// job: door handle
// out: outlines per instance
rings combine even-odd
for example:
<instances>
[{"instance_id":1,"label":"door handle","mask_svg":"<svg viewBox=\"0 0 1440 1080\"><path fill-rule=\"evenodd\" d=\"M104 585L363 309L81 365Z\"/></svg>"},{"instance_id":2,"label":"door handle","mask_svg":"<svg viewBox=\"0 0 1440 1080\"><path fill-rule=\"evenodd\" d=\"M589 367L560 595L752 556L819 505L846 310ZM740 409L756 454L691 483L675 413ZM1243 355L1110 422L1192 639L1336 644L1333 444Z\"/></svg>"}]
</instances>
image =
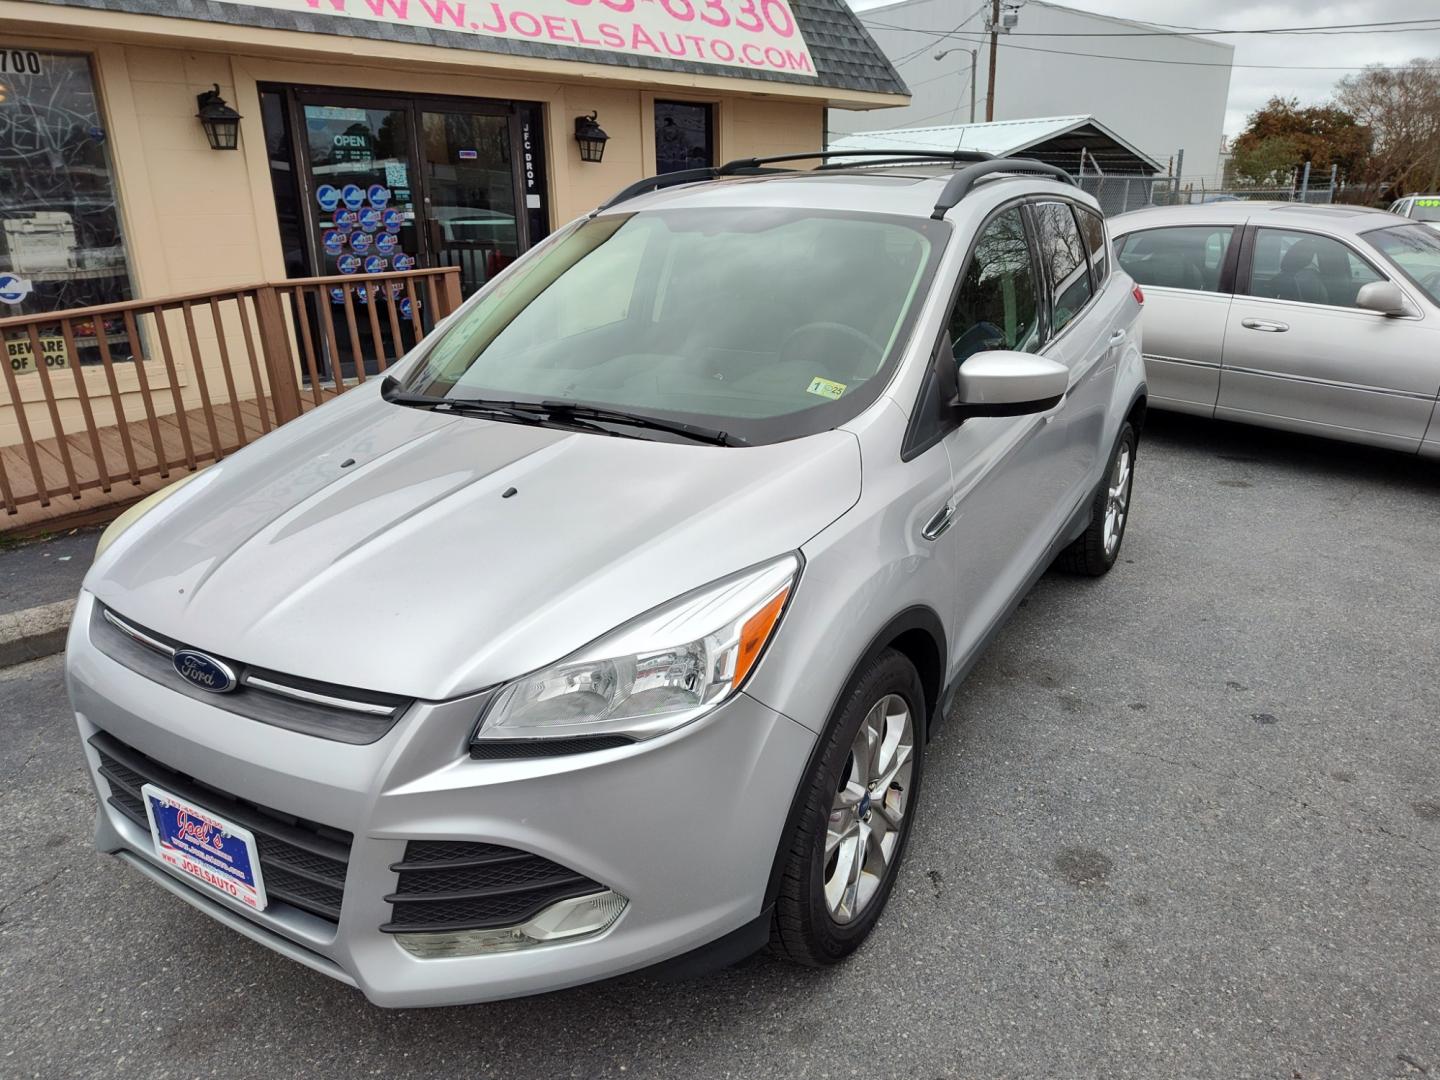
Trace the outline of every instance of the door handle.
<instances>
[{"instance_id":1,"label":"door handle","mask_svg":"<svg viewBox=\"0 0 1440 1080\"><path fill-rule=\"evenodd\" d=\"M1249 329L1265 332L1280 333L1288 331L1289 327L1286 323L1247 318L1242 320L1242 326Z\"/></svg>"},{"instance_id":2,"label":"door handle","mask_svg":"<svg viewBox=\"0 0 1440 1080\"><path fill-rule=\"evenodd\" d=\"M953 523L958 507L958 496L954 496L925 524L920 533L924 539L933 541L939 538Z\"/></svg>"},{"instance_id":3,"label":"door handle","mask_svg":"<svg viewBox=\"0 0 1440 1080\"><path fill-rule=\"evenodd\" d=\"M1122 343L1127 338L1127 332L1123 327L1114 331L1109 338L1109 346L1112 348Z\"/></svg>"}]
</instances>

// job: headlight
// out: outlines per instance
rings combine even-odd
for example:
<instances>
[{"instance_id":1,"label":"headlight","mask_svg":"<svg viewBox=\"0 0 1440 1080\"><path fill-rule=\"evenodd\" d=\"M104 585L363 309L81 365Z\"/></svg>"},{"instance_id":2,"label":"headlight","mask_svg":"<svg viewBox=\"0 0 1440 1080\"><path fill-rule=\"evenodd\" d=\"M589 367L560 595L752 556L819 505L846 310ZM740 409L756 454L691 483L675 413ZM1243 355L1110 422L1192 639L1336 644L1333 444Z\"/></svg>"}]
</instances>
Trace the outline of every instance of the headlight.
<instances>
[{"instance_id":1,"label":"headlight","mask_svg":"<svg viewBox=\"0 0 1440 1080\"><path fill-rule=\"evenodd\" d=\"M693 721L731 696L750 673L776 628L799 573L800 557L791 553L772 562L718 582L670 602L615 630L563 661L504 686L495 696L472 738L472 744L599 735L620 736L637 740L650 738Z\"/></svg>"},{"instance_id":2,"label":"headlight","mask_svg":"<svg viewBox=\"0 0 1440 1080\"><path fill-rule=\"evenodd\" d=\"M98 541L94 558L98 559L115 540L149 511L200 475L203 470L198 470L184 476L173 483L145 497L121 513L102 533Z\"/></svg>"}]
</instances>

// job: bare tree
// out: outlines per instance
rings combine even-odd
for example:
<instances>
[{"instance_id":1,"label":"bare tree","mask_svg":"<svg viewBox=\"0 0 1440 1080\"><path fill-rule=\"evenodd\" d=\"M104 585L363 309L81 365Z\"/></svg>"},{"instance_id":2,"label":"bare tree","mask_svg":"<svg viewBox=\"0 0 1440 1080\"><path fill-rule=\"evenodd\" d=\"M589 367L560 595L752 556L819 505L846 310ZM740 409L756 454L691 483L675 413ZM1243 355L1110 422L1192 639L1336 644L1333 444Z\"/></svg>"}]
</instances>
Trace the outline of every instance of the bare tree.
<instances>
[{"instance_id":1,"label":"bare tree","mask_svg":"<svg viewBox=\"0 0 1440 1080\"><path fill-rule=\"evenodd\" d=\"M1337 83L1336 102L1373 133L1373 151L1359 175L1348 178L1361 187L1361 197L1367 201L1387 200L1412 191L1433 191L1440 187L1440 59L1417 59L1402 67L1391 68L1372 66Z\"/></svg>"}]
</instances>

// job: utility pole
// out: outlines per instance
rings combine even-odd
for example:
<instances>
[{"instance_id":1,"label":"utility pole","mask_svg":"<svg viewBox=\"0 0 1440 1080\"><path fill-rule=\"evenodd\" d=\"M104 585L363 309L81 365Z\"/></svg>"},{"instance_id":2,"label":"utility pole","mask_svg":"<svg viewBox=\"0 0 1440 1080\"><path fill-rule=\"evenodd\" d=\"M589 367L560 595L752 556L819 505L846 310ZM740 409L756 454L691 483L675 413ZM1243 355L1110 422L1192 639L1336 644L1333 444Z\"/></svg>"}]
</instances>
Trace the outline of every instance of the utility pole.
<instances>
[{"instance_id":1,"label":"utility pole","mask_svg":"<svg viewBox=\"0 0 1440 1080\"><path fill-rule=\"evenodd\" d=\"M986 121L990 122L994 120L994 114L996 71L998 48L998 36L1000 24L1000 0L992 0L992 8L990 29L988 83L987 90Z\"/></svg>"}]
</instances>

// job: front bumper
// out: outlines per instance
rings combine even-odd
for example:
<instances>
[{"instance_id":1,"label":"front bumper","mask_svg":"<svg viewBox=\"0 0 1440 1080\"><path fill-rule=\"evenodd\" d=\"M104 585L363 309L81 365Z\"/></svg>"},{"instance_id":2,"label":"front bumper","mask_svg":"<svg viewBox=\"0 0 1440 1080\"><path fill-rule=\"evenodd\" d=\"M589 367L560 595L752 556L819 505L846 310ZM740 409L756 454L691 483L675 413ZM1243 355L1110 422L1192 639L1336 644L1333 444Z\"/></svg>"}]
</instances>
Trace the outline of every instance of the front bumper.
<instances>
[{"instance_id":1,"label":"front bumper","mask_svg":"<svg viewBox=\"0 0 1440 1080\"><path fill-rule=\"evenodd\" d=\"M378 1006L407 1007L477 1002L553 990L631 971L681 955L736 930L758 916L788 810L815 735L742 693L697 723L644 744L555 758L487 761L470 760L466 745L478 711L475 699L415 704L382 739L367 745L347 745L253 721L174 692L102 654L88 640L94 597L83 593L71 628L67 659L68 687L99 801L95 845L140 868L196 907L287 956L358 988ZM89 738L100 730L167 767L241 799L354 834L338 921L334 922L279 903L259 914L217 894L198 891L155 858L149 834L106 802L108 788ZM629 898L627 909L610 928L595 936L491 955L429 959L415 957L379 928L393 917L386 896L396 891L396 864L411 840L479 841L529 851L582 874Z\"/></svg>"}]
</instances>

